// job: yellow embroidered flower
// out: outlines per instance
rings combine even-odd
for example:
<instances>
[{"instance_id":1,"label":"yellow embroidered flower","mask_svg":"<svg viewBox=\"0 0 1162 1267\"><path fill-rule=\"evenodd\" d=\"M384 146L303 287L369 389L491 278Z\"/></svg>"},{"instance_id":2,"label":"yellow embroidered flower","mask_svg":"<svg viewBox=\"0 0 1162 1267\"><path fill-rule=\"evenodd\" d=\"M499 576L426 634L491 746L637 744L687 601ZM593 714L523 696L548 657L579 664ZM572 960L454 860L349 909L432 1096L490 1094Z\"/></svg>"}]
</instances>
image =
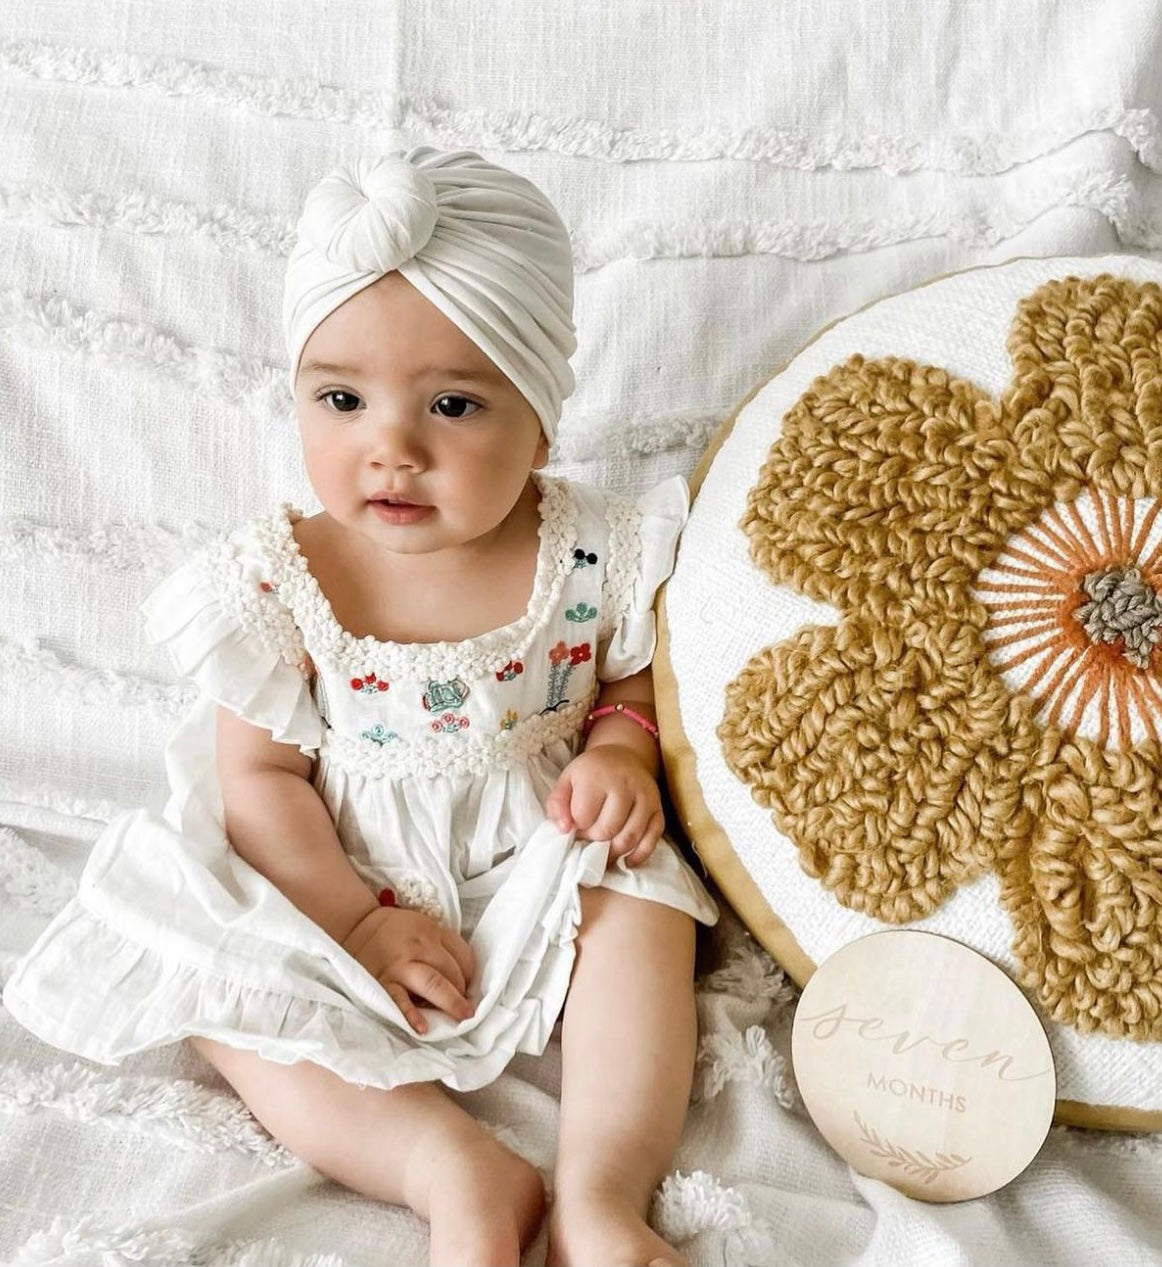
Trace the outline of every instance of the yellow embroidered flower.
<instances>
[{"instance_id":1,"label":"yellow embroidered flower","mask_svg":"<svg viewBox=\"0 0 1162 1267\"><path fill-rule=\"evenodd\" d=\"M1105 276L1049 282L1019 304L1009 339L1014 379L999 401L939 368L856 356L816 381L788 412L742 521L756 562L771 578L841 610L837 628L810 627L756 655L730 686L719 734L727 760L798 848L802 865L844 904L885 922L909 922L931 913L959 886L993 868L1013 924L1021 978L1056 1021L1117 1036L1162 1040L1162 420L1162 288Z\"/></svg>"}]
</instances>

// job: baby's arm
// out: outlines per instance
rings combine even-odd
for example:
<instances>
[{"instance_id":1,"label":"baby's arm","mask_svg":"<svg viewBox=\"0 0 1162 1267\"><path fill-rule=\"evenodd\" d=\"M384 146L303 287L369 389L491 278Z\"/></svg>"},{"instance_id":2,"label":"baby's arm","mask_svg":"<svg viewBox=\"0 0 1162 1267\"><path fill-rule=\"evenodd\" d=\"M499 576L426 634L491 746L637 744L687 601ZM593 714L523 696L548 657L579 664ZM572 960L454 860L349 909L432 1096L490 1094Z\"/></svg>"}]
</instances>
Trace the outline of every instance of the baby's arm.
<instances>
[{"instance_id":1,"label":"baby's arm","mask_svg":"<svg viewBox=\"0 0 1162 1267\"><path fill-rule=\"evenodd\" d=\"M660 764L656 739L635 721L615 713L598 718L590 730L583 751L564 769L546 804L546 813L563 830L574 830L585 839L612 841L612 857L626 856L627 865L636 866L649 858L665 826L657 778ZM652 674L648 668L622 680L602 685L593 709L622 702L652 722L655 713Z\"/></svg>"},{"instance_id":2,"label":"baby's arm","mask_svg":"<svg viewBox=\"0 0 1162 1267\"><path fill-rule=\"evenodd\" d=\"M299 909L341 944L363 917L379 906L376 898L351 865L339 841L331 816L310 781L312 761L295 745L278 743L266 732L220 707L218 711L217 740L218 770L224 805L226 832L235 851L276 886Z\"/></svg>"},{"instance_id":3,"label":"baby's arm","mask_svg":"<svg viewBox=\"0 0 1162 1267\"><path fill-rule=\"evenodd\" d=\"M276 742L268 732L245 722L227 709L218 708L217 755L226 831L234 850L365 967L383 985L417 1032L424 1032L428 1025L410 996L415 995L460 1020L474 1011L465 993L474 969L472 950L458 933L421 912L383 907L351 865L327 809L310 780L312 761L296 746Z\"/></svg>"}]
</instances>

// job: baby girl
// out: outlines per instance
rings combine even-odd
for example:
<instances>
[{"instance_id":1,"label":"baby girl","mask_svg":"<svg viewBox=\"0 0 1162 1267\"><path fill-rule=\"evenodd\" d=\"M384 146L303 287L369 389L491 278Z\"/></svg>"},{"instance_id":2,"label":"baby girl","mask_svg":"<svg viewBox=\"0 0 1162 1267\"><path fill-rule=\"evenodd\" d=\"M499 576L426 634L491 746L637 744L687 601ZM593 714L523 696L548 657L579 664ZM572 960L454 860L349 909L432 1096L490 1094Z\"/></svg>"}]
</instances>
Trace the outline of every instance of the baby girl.
<instances>
[{"instance_id":1,"label":"baby girl","mask_svg":"<svg viewBox=\"0 0 1162 1267\"><path fill-rule=\"evenodd\" d=\"M186 1038L222 1073L269 1132L312 1166L357 1191L409 1207L430 1221L432 1264L513 1264L540 1227L546 1201L540 1174L486 1131L448 1094L494 1081L516 1052L541 1053L561 1015L562 1088L548 1261L561 1264L680 1263L684 1259L645 1223L650 1196L671 1163L686 1113L695 1056L694 925L717 918L705 889L663 835L651 677L654 593L669 571L687 507L685 484L672 479L635 503L543 474L563 401L573 387L572 262L566 228L538 188L473 153L421 149L353 163L325 178L308 197L287 275L284 321L305 468L322 510L307 517L287 506L245 525L169 577L147 600L148 631L201 690L166 752L172 794L162 819L142 809L112 822L94 848L77 893L13 973L3 999L14 1017L52 1044L103 1063Z\"/></svg>"}]
</instances>

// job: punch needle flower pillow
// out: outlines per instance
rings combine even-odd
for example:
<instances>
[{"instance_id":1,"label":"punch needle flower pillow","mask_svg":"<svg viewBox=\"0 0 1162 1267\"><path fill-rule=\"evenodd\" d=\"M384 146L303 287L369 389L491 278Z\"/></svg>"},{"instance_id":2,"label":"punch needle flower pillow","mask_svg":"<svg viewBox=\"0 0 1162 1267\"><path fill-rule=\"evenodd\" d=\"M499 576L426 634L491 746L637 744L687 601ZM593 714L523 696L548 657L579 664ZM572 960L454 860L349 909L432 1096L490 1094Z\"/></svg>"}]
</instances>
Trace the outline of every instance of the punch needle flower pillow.
<instances>
[{"instance_id":1,"label":"punch needle flower pillow","mask_svg":"<svg viewBox=\"0 0 1162 1267\"><path fill-rule=\"evenodd\" d=\"M757 653L729 685L718 734L728 764L798 850L801 866L841 903L887 925L916 921L938 910L959 887L992 870L1011 925L1018 976L1054 1022L1117 1039L1162 1040L1162 313L1162 288L1152 283L1106 275L1050 280L1018 303L1007 342L1014 376L999 399L935 366L855 355L818 379L791 407L748 498L743 524L752 559L771 580L840 610L836 627L809 626Z\"/></svg>"}]
</instances>

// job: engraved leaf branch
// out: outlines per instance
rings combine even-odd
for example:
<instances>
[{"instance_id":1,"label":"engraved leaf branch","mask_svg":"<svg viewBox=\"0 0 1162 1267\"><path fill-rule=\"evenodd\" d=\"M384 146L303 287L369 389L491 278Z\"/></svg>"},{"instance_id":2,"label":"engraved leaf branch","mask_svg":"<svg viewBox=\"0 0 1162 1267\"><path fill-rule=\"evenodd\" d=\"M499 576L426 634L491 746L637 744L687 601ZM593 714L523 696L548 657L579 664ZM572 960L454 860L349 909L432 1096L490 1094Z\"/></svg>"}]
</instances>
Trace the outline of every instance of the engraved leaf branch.
<instances>
[{"instance_id":1,"label":"engraved leaf branch","mask_svg":"<svg viewBox=\"0 0 1162 1267\"><path fill-rule=\"evenodd\" d=\"M930 1184L941 1174L968 1164L973 1158L954 1154L936 1153L932 1158L922 1151L905 1149L881 1137L877 1131L866 1124L856 1111L854 1117L860 1131L862 1142L867 1145L872 1155L885 1160L893 1167L902 1167L906 1173L917 1177L925 1184Z\"/></svg>"}]
</instances>

